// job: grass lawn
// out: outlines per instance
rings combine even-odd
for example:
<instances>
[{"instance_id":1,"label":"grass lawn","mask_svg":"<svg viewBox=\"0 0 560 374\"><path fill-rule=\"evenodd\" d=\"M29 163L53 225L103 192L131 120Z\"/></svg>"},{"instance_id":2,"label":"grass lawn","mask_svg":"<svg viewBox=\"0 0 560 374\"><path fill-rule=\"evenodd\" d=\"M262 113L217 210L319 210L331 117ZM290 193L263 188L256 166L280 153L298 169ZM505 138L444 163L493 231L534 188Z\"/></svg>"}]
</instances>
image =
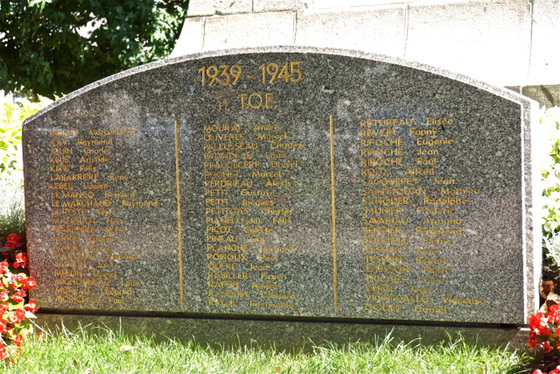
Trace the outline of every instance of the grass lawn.
<instances>
[{"instance_id":1,"label":"grass lawn","mask_svg":"<svg viewBox=\"0 0 560 374\"><path fill-rule=\"evenodd\" d=\"M468 345L461 340L432 347L426 347L415 344L392 344L390 339L381 340L338 347L315 347L311 353L302 351L280 352L252 347L239 347L232 349L217 349L171 340L162 343L146 338L134 338L107 330L98 335L84 330L73 333L66 332L44 336L41 340L32 340L26 344L19 359L14 364L0 364L1 373L75 373L79 374L124 373L319 373L400 373L429 374L446 373L483 374L526 373L531 357L523 353L516 353L503 349L490 349Z\"/></svg>"}]
</instances>

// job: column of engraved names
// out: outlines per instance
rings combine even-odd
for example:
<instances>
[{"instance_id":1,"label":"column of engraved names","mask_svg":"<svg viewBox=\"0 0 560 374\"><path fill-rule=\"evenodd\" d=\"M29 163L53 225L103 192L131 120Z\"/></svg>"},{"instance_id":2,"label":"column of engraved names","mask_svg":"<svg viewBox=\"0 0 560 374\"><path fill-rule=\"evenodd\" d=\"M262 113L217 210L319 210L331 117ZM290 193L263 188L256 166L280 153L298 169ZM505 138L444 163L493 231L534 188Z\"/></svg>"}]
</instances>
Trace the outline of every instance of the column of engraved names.
<instances>
[{"instance_id":1,"label":"column of engraved names","mask_svg":"<svg viewBox=\"0 0 560 374\"><path fill-rule=\"evenodd\" d=\"M404 149L406 132L409 127L414 125L414 118L374 118L359 120L360 150L361 160L364 245L366 277L365 309L376 313L398 313L412 303L425 302L423 298L412 290L403 289L414 269L410 259L410 207L414 202L414 198L426 194L426 189L418 185L418 178L405 175L404 171L409 158Z\"/></svg>"},{"instance_id":2,"label":"column of engraved names","mask_svg":"<svg viewBox=\"0 0 560 374\"><path fill-rule=\"evenodd\" d=\"M242 169L252 169L259 165L254 153L258 150L257 142L248 142L240 124L215 124L205 125L203 131L205 215L206 227L207 303L213 307L238 307L241 301L250 297L247 288L248 274L246 264L249 258L249 248L247 243L243 243L240 239L240 233L245 224L256 221L249 210L235 203L234 198L239 194L239 190L252 187L253 183L250 179L246 179Z\"/></svg>"},{"instance_id":3,"label":"column of engraved names","mask_svg":"<svg viewBox=\"0 0 560 374\"><path fill-rule=\"evenodd\" d=\"M271 310L286 310L293 309L298 299L297 291L288 287L294 284L288 263L299 254L299 249L294 245L295 241L288 241L294 234L292 228L298 226L294 214L294 184L297 180L298 171L301 166L297 152L303 148L303 144L295 141L285 125L278 123L255 123L252 127L252 135L262 147L259 155L263 162L260 169L252 172L252 176L259 190L264 191L263 195L268 195L263 205L256 205L255 209L262 220L261 227L255 232L249 232L250 240L255 251L258 265L254 265L251 270L252 280L252 298L248 305L258 311L266 309ZM243 203L247 205L248 201L244 199Z\"/></svg>"},{"instance_id":4,"label":"column of engraved names","mask_svg":"<svg viewBox=\"0 0 560 374\"><path fill-rule=\"evenodd\" d=\"M462 182L446 175L440 166L447 153L453 152L456 140L451 137L453 127L456 126L454 119L445 117L427 117L421 126L410 128L410 135L413 139L416 146L416 167L407 170L407 174L421 177L430 191L422 199L415 209L420 218L419 224L415 228L415 233L420 236L421 240L416 250L415 261L418 267L418 283L415 289L430 301L429 305L415 305L414 312L423 316L445 315L450 313L450 305L486 303L483 299L459 297L449 294L441 296L437 299L431 296L435 288L440 287L457 272L449 258L451 248L464 236L463 227L463 216L469 204L469 195L477 195L481 193L481 189L459 186Z\"/></svg>"},{"instance_id":5,"label":"column of engraved names","mask_svg":"<svg viewBox=\"0 0 560 374\"><path fill-rule=\"evenodd\" d=\"M134 287L140 286L140 281L124 281L118 275L118 270L115 261L121 262L138 259L136 255L120 255L113 252L113 246L119 239L119 234L124 233L127 221L124 215L117 217L119 204L128 205L128 198L134 198L136 192L111 193L108 185L129 179L128 174L116 174L108 170L114 151L114 137L132 135L135 130L124 129L117 131L87 130L53 130L49 132L50 150L49 161L54 255L58 260L55 264L55 291L57 303L84 304L93 304L106 303L111 305L124 304L126 298L134 295Z\"/></svg>"},{"instance_id":6,"label":"column of engraved names","mask_svg":"<svg viewBox=\"0 0 560 374\"><path fill-rule=\"evenodd\" d=\"M270 243L278 233L276 229L292 224L293 210L288 192L293 182L289 179L290 169L298 168L298 161L293 159L290 150L303 145L287 142L288 134L280 124L222 124L204 126L204 163L206 206L206 238L208 277L208 304L214 307L247 307L259 310L266 308L292 308L297 294L285 290L283 286L288 277L278 266L283 257L295 252L294 246Z\"/></svg>"}]
</instances>

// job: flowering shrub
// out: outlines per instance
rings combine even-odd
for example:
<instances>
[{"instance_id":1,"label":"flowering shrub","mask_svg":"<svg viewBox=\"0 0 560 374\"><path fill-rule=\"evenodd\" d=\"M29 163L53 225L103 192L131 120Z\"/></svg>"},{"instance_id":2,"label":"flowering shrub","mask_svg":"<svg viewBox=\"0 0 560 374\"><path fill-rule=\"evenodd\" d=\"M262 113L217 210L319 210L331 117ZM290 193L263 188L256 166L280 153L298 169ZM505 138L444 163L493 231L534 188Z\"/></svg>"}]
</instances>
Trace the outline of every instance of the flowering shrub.
<instances>
[{"instance_id":1,"label":"flowering shrub","mask_svg":"<svg viewBox=\"0 0 560 374\"><path fill-rule=\"evenodd\" d=\"M534 314L530 318L530 336L528 343L534 350L548 356L552 370L547 372L537 369L531 374L560 374L560 305L554 304L546 308L547 312L540 311Z\"/></svg>"},{"instance_id":2,"label":"flowering shrub","mask_svg":"<svg viewBox=\"0 0 560 374\"><path fill-rule=\"evenodd\" d=\"M1 249L6 250L13 249L17 249L21 247L25 244L24 241L23 236L19 235L15 233L10 233L7 237L5 242L1 248ZM2 241L0 238L0 245Z\"/></svg>"},{"instance_id":3,"label":"flowering shrub","mask_svg":"<svg viewBox=\"0 0 560 374\"><path fill-rule=\"evenodd\" d=\"M10 359L18 354L25 339L33 333L34 327L31 321L35 316L37 309L36 302L32 299L26 302L27 291L37 285L35 279L27 273L28 262L26 253L19 249L24 246L23 236L12 233L4 240L0 237L0 248L5 251L1 253L4 258L0 263L0 359Z\"/></svg>"},{"instance_id":4,"label":"flowering shrub","mask_svg":"<svg viewBox=\"0 0 560 374\"><path fill-rule=\"evenodd\" d=\"M531 373L534 374L556 374L560 373L560 366L559 364L556 368L548 372L544 372L539 369L537 369Z\"/></svg>"},{"instance_id":5,"label":"flowering shrub","mask_svg":"<svg viewBox=\"0 0 560 374\"><path fill-rule=\"evenodd\" d=\"M560 334L560 326L558 326L558 321L560 320L559 305L552 305L547 317L543 312L537 312L530 317L530 338L527 343L535 350L542 350L543 353L547 354L553 351L557 351L560 346L558 343L558 334Z\"/></svg>"},{"instance_id":6,"label":"flowering shrub","mask_svg":"<svg viewBox=\"0 0 560 374\"><path fill-rule=\"evenodd\" d=\"M542 160L542 165L543 199L542 197L544 218L543 231L545 238L560 234L560 108L551 108L543 113L540 121L542 128L545 146L548 154L546 158ZM559 258L554 258L558 263Z\"/></svg>"}]
</instances>

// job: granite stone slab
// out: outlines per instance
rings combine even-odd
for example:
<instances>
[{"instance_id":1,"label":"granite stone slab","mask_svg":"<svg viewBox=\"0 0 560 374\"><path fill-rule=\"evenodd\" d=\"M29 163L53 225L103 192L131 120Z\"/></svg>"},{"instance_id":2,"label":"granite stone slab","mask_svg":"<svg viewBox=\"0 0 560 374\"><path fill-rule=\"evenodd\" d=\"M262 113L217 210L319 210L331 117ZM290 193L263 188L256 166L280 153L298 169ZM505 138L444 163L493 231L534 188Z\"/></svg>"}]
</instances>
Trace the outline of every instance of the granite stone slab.
<instances>
[{"instance_id":1,"label":"granite stone slab","mask_svg":"<svg viewBox=\"0 0 560 374\"><path fill-rule=\"evenodd\" d=\"M218 52L162 61L126 71L78 90L28 120L24 126L24 157L29 256L38 287L32 294L44 310L124 313L139 312L159 315L315 318L332 320L429 321L461 323L523 324L536 306L540 248L532 249L540 229L533 232L530 103L518 95L420 65L354 52L291 47Z\"/></svg>"},{"instance_id":2,"label":"granite stone slab","mask_svg":"<svg viewBox=\"0 0 560 374\"><path fill-rule=\"evenodd\" d=\"M297 352L301 349L314 354L317 346L332 348L333 344L346 345L358 342L375 344L384 341L389 341L393 344L412 342L412 345L433 346L456 344L458 340L479 347L502 348L506 347L512 351L528 351L527 338L529 333L527 327L522 329L490 326L450 326L415 324L402 325L355 322L349 323L340 323L320 321L296 321L247 319L181 318L133 316L50 314L39 313L37 322L43 328L54 333L61 333L69 331L81 334L85 332L97 335L124 331L128 335L151 338L159 342L168 342L170 337L182 341L193 342L205 347L209 346L217 349L246 347Z\"/></svg>"}]
</instances>

